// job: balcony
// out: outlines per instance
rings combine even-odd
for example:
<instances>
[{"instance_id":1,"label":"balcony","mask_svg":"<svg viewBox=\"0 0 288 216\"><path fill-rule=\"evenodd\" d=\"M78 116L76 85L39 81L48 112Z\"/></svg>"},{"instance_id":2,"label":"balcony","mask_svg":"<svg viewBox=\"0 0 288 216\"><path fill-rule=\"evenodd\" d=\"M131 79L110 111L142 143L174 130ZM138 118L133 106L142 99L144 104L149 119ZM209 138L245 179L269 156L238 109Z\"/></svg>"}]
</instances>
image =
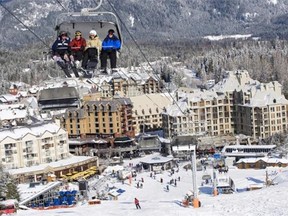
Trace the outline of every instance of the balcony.
<instances>
[{"instance_id":1,"label":"balcony","mask_svg":"<svg viewBox=\"0 0 288 216\"><path fill-rule=\"evenodd\" d=\"M6 163L13 163L14 162L14 158L12 157L6 157L5 160Z\"/></svg>"},{"instance_id":2,"label":"balcony","mask_svg":"<svg viewBox=\"0 0 288 216\"><path fill-rule=\"evenodd\" d=\"M46 138L41 140L43 144L44 143L49 143L53 141L54 140L50 137L48 138Z\"/></svg>"},{"instance_id":3,"label":"balcony","mask_svg":"<svg viewBox=\"0 0 288 216\"><path fill-rule=\"evenodd\" d=\"M5 150L9 150L12 149L12 144L7 144L9 145L5 145Z\"/></svg>"},{"instance_id":4,"label":"balcony","mask_svg":"<svg viewBox=\"0 0 288 216\"><path fill-rule=\"evenodd\" d=\"M45 154L46 158L47 156L51 156L51 151L47 151L46 149Z\"/></svg>"},{"instance_id":5,"label":"balcony","mask_svg":"<svg viewBox=\"0 0 288 216\"><path fill-rule=\"evenodd\" d=\"M32 153L33 153L33 148L29 147L28 149L27 147L25 151L27 154Z\"/></svg>"},{"instance_id":6,"label":"balcony","mask_svg":"<svg viewBox=\"0 0 288 216\"><path fill-rule=\"evenodd\" d=\"M8 156L13 154L13 151L11 150L5 150L5 155Z\"/></svg>"},{"instance_id":7,"label":"balcony","mask_svg":"<svg viewBox=\"0 0 288 216\"><path fill-rule=\"evenodd\" d=\"M29 147L33 147L33 143L31 142L32 143L28 142L30 143L26 143L26 147L29 148Z\"/></svg>"},{"instance_id":8,"label":"balcony","mask_svg":"<svg viewBox=\"0 0 288 216\"><path fill-rule=\"evenodd\" d=\"M28 155L24 155L24 159L25 158L28 160L33 160L36 156L37 158L37 154L26 154Z\"/></svg>"}]
</instances>

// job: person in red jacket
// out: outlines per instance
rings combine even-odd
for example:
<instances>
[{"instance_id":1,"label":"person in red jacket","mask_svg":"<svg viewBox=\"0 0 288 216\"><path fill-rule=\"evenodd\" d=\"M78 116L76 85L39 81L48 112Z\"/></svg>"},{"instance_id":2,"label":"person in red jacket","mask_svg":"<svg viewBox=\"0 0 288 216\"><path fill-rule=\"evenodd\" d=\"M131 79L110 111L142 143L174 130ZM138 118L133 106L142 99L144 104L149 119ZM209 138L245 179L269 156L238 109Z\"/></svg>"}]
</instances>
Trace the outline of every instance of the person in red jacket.
<instances>
[{"instance_id":1,"label":"person in red jacket","mask_svg":"<svg viewBox=\"0 0 288 216\"><path fill-rule=\"evenodd\" d=\"M72 62L76 63L78 60L78 64L82 59L83 57L83 53L86 46L86 41L82 36L82 35L81 31L76 31L75 33L75 37L69 44L69 49L71 52L70 58Z\"/></svg>"},{"instance_id":2,"label":"person in red jacket","mask_svg":"<svg viewBox=\"0 0 288 216\"><path fill-rule=\"evenodd\" d=\"M141 209L139 202L139 201L136 197L134 200L135 205L137 209Z\"/></svg>"}]
</instances>

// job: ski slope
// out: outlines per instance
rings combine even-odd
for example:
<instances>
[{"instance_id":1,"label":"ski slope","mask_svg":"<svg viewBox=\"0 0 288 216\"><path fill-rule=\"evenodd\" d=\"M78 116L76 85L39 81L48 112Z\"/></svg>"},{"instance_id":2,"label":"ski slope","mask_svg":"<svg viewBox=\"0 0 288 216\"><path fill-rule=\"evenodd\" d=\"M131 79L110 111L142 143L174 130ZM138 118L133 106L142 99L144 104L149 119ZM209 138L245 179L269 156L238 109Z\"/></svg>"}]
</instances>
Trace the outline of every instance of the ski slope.
<instances>
[{"instance_id":1,"label":"ski slope","mask_svg":"<svg viewBox=\"0 0 288 216\"><path fill-rule=\"evenodd\" d=\"M277 177L282 180L276 185L253 191L242 192L231 194L221 194L215 197L211 196L212 190L211 185L205 185L201 188L201 178L203 174L212 174L212 169L207 169L205 173L202 171L197 171L197 184L200 188L199 198L202 204L201 208L195 209L191 206L187 208L183 207L181 203L186 193L192 189L192 177L191 170L186 171L182 168L186 163L179 165L179 172L171 176L168 170L161 174L157 174L155 179L150 177L150 172L143 172L137 175L136 182L134 178L131 185L127 179L123 184L114 178L109 178L109 187L114 187L125 190L118 198L118 200L113 200L103 201L98 205L90 206L86 204L80 205L74 208L47 210L20 210L16 215L25 216L58 216L69 215L85 216L92 215L111 216L115 215L120 216L145 216L149 215L158 216L203 215L224 216L237 215L241 216L266 215L288 215L287 195L288 191L288 182L286 177ZM230 168L228 174L234 181L236 188L240 190L253 184L264 184L266 176L266 170L242 170ZM167 182L171 180L180 177L180 181L178 181L176 187L170 185L169 192L166 191ZM136 209L133 201L136 196L140 200L141 210ZM144 180L142 189L136 187L137 182L143 178ZM282 175L287 171L282 169L276 168L278 175ZM139 159L128 161L125 163L137 163ZM163 184L160 183L160 178L163 178Z\"/></svg>"}]
</instances>

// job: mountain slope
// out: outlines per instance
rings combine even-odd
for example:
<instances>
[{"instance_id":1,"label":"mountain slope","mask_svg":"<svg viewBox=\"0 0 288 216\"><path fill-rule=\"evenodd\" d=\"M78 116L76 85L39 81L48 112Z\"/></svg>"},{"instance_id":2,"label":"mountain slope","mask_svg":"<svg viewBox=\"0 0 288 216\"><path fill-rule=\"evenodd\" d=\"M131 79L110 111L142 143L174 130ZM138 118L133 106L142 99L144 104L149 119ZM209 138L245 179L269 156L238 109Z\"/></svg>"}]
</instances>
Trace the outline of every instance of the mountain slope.
<instances>
[{"instance_id":1,"label":"mountain slope","mask_svg":"<svg viewBox=\"0 0 288 216\"><path fill-rule=\"evenodd\" d=\"M109 3L113 5L120 18L135 38L139 40L148 41L152 39L167 40L178 40L189 39L206 35L225 34L251 34L258 35L262 37L273 37L288 38L287 28L288 26L287 18L288 0L160 0L156 1L146 0L139 1L133 0L104 0L102 10L113 11ZM79 11L83 8L88 7L96 7L95 0L61 0L57 1L51 0L12 0L5 3L1 3L30 28L34 31L43 39L56 36L53 32L55 23L55 19L60 12L64 12L62 5L70 11ZM30 41L37 42L37 39L21 24L2 7L0 9L0 28L1 32L0 39L3 45L8 46L19 45L29 43ZM124 35L129 40L128 35L122 25Z\"/></svg>"}]
</instances>

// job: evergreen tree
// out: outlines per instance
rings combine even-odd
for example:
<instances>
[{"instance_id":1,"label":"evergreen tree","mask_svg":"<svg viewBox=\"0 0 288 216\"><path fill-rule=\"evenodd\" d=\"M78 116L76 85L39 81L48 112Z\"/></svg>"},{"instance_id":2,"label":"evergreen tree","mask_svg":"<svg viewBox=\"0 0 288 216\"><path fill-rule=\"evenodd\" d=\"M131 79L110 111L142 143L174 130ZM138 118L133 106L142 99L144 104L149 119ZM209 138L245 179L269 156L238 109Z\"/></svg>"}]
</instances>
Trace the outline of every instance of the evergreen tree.
<instances>
[{"instance_id":1,"label":"evergreen tree","mask_svg":"<svg viewBox=\"0 0 288 216\"><path fill-rule=\"evenodd\" d=\"M17 186L16 182L13 179L10 174L4 171L3 165L0 164L0 200L12 199L16 199L19 201L20 199L20 195Z\"/></svg>"},{"instance_id":2,"label":"evergreen tree","mask_svg":"<svg viewBox=\"0 0 288 216\"><path fill-rule=\"evenodd\" d=\"M17 199L18 201L20 200L20 196L17 185L16 186L15 181L11 180L13 181L8 182L6 185L6 199Z\"/></svg>"}]
</instances>

